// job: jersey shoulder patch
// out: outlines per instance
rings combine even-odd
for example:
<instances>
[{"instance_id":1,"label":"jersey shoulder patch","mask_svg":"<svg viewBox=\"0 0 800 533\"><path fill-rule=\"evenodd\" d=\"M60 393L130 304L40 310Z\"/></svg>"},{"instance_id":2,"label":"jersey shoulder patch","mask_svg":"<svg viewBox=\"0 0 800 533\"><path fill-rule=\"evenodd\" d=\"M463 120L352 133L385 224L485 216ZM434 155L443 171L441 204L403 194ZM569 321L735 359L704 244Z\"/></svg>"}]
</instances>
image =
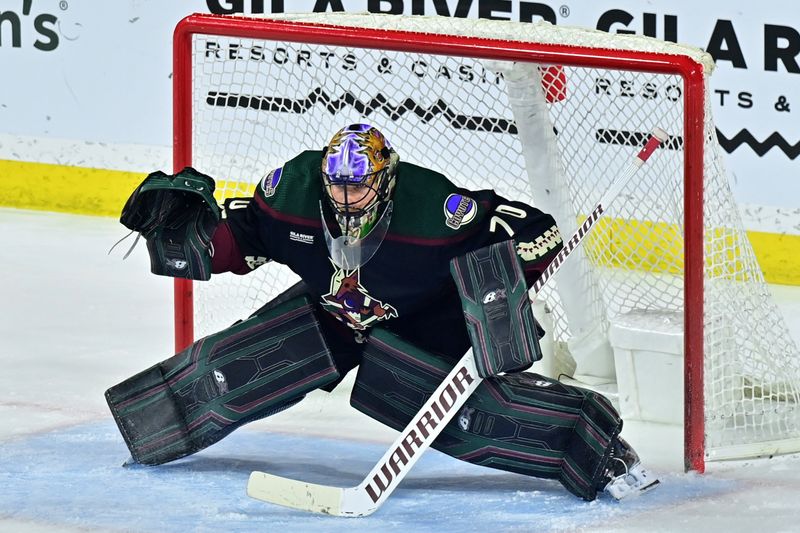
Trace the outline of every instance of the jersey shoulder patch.
<instances>
[{"instance_id":1,"label":"jersey shoulder patch","mask_svg":"<svg viewBox=\"0 0 800 533\"><path fill-rule=\"evenodd\" d=\"M283 168L280 167L267 173L262 179L259 186L262 193L265 198L269 198L274 196L281 179Z\"/></svg>"},{"instance_id":2,"label":"jersey shoulder patch","mask_svg":"<svg viewBox=\"0 0 800 533\"><path fill-rule=\"evenodd\" d=\"M475 219L478 211L478 206L475 200L469 196L458 193L450 193L444 201L444 207L445 225L450 228L456 230L463 226L468 224Z\"/></svg>"}]
</instances>

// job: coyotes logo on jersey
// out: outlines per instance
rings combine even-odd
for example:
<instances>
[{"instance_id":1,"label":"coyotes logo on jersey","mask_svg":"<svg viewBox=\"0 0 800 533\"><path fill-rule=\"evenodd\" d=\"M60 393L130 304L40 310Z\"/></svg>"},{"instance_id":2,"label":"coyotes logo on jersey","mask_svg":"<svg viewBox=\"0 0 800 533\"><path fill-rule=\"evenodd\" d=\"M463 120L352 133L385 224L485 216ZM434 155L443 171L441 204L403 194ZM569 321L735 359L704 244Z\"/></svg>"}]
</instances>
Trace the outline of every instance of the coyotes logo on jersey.
<instances>
[{"instance_id":1,"label":"coyotes logo on jersey","mask_svg":"<svg viewBox=\"0 0 800 533\"><path fill-rule=\"evenodd\" d=\"M331 279L330 292L322 296L321 304L324 309L352 328L358 330L364 330L374 322L398 316L396 309L390 305L374 299L369 295L367 289L360 284L360 270L346 271L334 265L334 272Z\"/></svg>"}]
</instances>

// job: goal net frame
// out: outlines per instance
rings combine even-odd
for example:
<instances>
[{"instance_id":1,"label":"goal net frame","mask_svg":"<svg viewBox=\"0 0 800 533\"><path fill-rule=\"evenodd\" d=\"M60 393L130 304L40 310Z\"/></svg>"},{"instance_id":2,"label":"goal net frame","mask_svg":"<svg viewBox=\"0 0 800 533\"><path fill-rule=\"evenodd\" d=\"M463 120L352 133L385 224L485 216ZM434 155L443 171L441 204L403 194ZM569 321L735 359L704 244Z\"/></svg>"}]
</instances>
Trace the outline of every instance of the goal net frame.
<instances>
[{"instance_id":1,"label":"goal net frame","mask_svg":"<svg viewBox=\"0 0 800 533\"><path fill-rule=\"evenodd\" d=\"M175 172L193 164L193 38L197 35L206 35L321 45L474 58L484 60L607 69L676 75L683 80L683 145L683 212L685 273L683 279L684 303L684 461L686 469L702 472L705 468L704 371L704 131L706 120L706 65L696 56L547 42L530 42L461 35L339 26L334 22L299 22L291 18L205 15L195 14L184 18L175 28L173 58L173 164ZM176 279L174 286L175 308L175 348L179 352L194 341L194 287L192 281Z\"/></svg>"}]
</instances>

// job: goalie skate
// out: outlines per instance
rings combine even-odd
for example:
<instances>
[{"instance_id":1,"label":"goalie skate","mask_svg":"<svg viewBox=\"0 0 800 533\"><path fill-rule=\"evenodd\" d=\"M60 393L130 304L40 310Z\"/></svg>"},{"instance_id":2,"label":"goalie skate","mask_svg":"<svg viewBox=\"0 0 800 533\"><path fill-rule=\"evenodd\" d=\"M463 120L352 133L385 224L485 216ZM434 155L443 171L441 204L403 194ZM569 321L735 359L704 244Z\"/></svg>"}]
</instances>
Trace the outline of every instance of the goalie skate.
<instances>
[{"instance_id":1,"label":"goalie skate","mask_svg":"<svg viewBox=\"0 0 800 533\"><path fill-rule=\"evenodd\" d=\"M617 501L646 492L656 487L661 482L642 467L638 454L630 447L624 439L618 438L611 453L603 480L601 484L603 490Z\"/></svg>"}]
</instances>

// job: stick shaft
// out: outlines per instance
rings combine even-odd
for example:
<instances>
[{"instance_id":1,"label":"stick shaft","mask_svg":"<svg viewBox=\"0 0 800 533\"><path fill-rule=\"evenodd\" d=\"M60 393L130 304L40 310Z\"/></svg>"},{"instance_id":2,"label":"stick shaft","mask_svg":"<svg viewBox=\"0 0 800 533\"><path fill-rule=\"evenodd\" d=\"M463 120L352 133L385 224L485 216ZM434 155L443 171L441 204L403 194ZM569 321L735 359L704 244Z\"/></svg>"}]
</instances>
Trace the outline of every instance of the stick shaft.
<instances>
[{"instance_id":1,"label":"stick shaft","mask_svg":"<svg viewBox=\"0 0 800 533\"><path fill-rule=\"evenodd\" d=\"M604 213L606 208L620 193L624 187L640 167L644 165L652 154L669 136L662 130L656 128L644 146L618 177L614 180L603 196L572 237L564 243L564 246L532 286L532 296L538 294L551 277L558 271L566 259L577 247Z\"/></svg>"}]
</instances>

